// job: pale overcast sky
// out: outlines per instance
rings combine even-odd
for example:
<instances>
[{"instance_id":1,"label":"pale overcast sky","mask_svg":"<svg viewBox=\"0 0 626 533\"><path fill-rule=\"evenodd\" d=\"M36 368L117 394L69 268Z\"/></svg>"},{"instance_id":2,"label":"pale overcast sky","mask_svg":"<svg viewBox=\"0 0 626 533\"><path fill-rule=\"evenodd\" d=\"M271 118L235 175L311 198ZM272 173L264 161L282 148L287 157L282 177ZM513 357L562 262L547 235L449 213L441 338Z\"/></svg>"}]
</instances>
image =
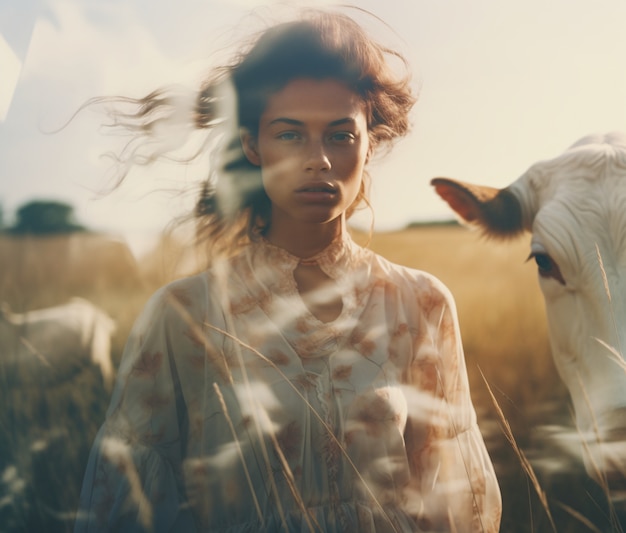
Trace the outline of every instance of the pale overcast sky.
<instances>
[{"instance_id":1,"label":"pale overcast sky","mask_svg":"<svg viewBox=\"0 0 626 533\"><path fill-rule=\"evenodd\" d=\"M626 128L626 2L622 0L510 0L359 0L354 4L370 11L392 26L410 61L422 94L413 114L414 131L374 170L373 202L378 230L400 228L410 221L447 217L450 213L427 185L431 177L442 175L505 187L536 160L554 156L587 133ZM59 127L89 97L105 94L140 95L159 86L190 78L219 42L248 30L242 17L256 6L270 6L269 13L277 9L274 2L219 0L0 0L0 202L9 218L16 207L34 198L59 199L74 204L78 220L90 227L129 234L160 229L190 205L190 197L178 198L162 190L177 184L164 177L172 168L135 176L125 187L100 200L95 192L106 186L106 162L100 157L111 141L97 128L103 117L88 111L54 136L42 132ZM191 169L180 173L183 180L198 179Z\"/></svg>"}]
</instances>

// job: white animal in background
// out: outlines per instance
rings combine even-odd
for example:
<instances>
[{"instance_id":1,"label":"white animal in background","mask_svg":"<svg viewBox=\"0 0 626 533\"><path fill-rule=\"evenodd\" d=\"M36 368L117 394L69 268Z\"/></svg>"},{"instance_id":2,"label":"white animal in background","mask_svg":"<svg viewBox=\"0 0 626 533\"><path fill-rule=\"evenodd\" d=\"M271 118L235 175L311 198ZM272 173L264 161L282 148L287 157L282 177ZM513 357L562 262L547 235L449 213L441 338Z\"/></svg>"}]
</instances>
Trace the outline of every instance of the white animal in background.
<instances>
[{"instance_id":1,"label":"white animal in background","mask_svg":"<svg viewBox=\"0 0 626 533\"><path fill-rule=\"evenodd\" d=\"M431 181L436 191L464 221L479 226L489 236L506 238L527 231L532 232L531 255L537 263L540 285L545 301L551 347L557 370L568 389L573 403L578 430L583 438L583 455L587 472L596 479L626 489L626 366L623 359L626 346L626 135L614 132L603 135L593 135L583 138L558 157L537 163L504 190L475 185L444 178L436 178Z\"/></svg>"},{"instance_id":2,"label":"white animal in background","mask_svg":"<svg viewBox=\"0 0 626 533\"><path fill-rule=\"evenodd\" d=\"M80 298L73 298L68 302L58 306L21 313L12 313L6 304L3 304L0 315L0 379L7 385L44 385L63 381L90 362L98 367L102 375L104 386L110 391L114 377L114 368L111 358L111 337L115 330L115 323L105 312L87 300Z\"/></svg>"}]
</instances>

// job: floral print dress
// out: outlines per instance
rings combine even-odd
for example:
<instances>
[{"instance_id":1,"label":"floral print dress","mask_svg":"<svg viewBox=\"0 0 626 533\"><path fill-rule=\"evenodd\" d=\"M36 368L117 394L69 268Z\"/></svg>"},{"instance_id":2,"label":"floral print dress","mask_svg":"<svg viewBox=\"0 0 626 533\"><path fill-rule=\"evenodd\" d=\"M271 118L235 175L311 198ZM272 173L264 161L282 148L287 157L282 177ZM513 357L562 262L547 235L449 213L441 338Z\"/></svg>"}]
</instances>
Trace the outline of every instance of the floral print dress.
<instances>
[{"instance_id":1,"label":"floral print dress","mask_svg":"<svg viewBox=\"0 0 626 533\"><path fill-rule=\"evenodd\" d=\"M251 244L238 256L213 266L209 271L169 284L154 295L135 324L123 356L109 411L88 460L75 532L124 531L185 532L329 532L498 531L501 509L500 493L471 402L454 303L447 289L431 275L391 263L343 236L314 258L322 271L339 285L344 307L333 322L321 322L308 309L299 295L293 273L300 259L265 241Z\"/></svg>"}]
</instances>

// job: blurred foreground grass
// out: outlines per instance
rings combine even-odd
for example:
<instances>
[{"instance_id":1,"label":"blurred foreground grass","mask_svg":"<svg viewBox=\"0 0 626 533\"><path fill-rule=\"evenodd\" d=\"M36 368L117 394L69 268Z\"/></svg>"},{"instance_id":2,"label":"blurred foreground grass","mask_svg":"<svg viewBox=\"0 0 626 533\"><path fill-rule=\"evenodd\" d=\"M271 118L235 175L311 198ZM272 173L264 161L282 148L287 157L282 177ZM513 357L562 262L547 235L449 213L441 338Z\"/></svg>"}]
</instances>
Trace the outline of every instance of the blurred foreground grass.
<instances>
[{"instance_id":1,"label":"blurred foreground grass","mask_svg":"<svg viewBox=\"0 0 626 533\"><path fill-rule=\"evenodd\" d=\"M503 496L504 511L501 532L553 531L519 461L502 435L501 424L480 371L491 388L518 442L535 466L559 532L609 531L603 494L587 477L576 455L564 450L556 436L572 425L567 393L557 376L549 351L543 302L536 280L535 266L524 261L529 253L528 238L502 243L488 242L468 230L454 226L427 226L395 232L374 234L369 246L392 261L433 273L450 288L456 299L472 392L482 430L497 471ZM0 532L71 532L73 515L89 448L105 413L109 397L88 367L67 381L48 388L25 389L0 378ZM113 341L113 358L117 364L130 327L149 295L160 285L197 267L197 259L171 235L156 249L136 263L122 245L94 237L87 245L68 241L74 237L0 239L0 301L6 301L16 312L61 303L73 296L83 296L104 309L117 321L117 331ZM356 241L365 242L368 238L355 232Z\"/></svg>"}]
</instances>

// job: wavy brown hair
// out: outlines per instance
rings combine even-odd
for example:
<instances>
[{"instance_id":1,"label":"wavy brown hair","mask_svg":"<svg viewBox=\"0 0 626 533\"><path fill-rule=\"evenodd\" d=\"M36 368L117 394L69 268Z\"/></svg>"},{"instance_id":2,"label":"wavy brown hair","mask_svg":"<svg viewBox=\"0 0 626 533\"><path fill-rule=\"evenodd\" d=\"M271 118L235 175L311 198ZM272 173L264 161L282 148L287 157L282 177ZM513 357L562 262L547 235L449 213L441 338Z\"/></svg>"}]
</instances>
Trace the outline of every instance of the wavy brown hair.
<instances>
[{"instance_id":1,"label":"wavy brown hair","mask_svg":"<svg viewBox=\"0 0 626 533\"><path fill-rule=\"evenodd\" d=\"M342 13L315 9L303 11L297 20L272 26L253 37L227 64L213 69L198 92L190 119L197 130L221 131L221 141L212 153L209 175L203 183L195 210L198 238L206 241L212 253L232 251L240 245L265 233L269 227L271 204L263 188L260 169L246 160L239 137L240 128L246 128L254 135L258 132L259 120L269 98L296 78L333 79L344 83L359 96L365 106L370 144L370 155L382 145L392 146L393 141L405 135L409 129L409 113L416 100L411 87L409 70L402 54L377 42L352 18ZM117 113L115 125L129 130L147 143L159 127L176 113L176 98L167 90L158 90L140 99L122 99L135 108L130 113ZM125 156L120 159L132 163L147 164L164 154L137 157L137 151L129 144ZM357 197L346 213L348 218L361 203L369 204L367 194L369 180L367 174Z\"/></svg>"}]
</instances>

